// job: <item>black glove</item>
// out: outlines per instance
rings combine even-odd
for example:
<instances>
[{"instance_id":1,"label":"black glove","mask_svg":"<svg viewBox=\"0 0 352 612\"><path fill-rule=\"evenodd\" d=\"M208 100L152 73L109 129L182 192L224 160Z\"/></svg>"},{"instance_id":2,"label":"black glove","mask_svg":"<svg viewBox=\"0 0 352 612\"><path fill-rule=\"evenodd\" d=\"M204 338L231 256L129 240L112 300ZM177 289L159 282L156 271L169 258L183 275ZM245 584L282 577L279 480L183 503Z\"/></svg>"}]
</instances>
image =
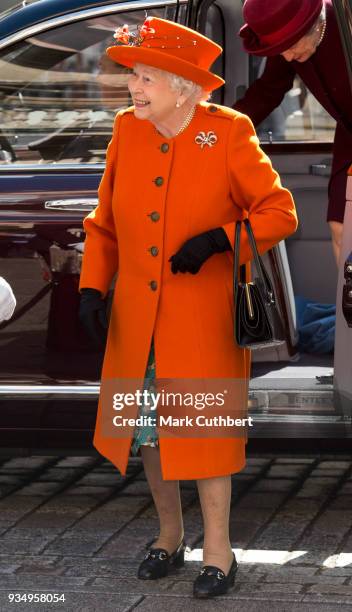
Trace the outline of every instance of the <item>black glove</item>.
<instances>
[{"instance_id":1,"label":"black glove","mask_svg":"<svg viewBox=\"0 0 352 612\"><path fill-rule=\"evenodd\" d=\"M107 336L108 322L106 311L106 306L105 302L101 296L101 292L92 288L85 288L81 290L81 294L79 310L79 321L86 331L94 345L98 349L103 350L105 346Z\"/></svg>"},{"instance_id":2,"label":"black glove","mask_svg":"<svg viewBox=\"0 0 352 612\"><path fill-rule=\"evenodd\" d=\"M193 274L197 273L205 261L213 254L231 250L231 245L224 229L220 227L200 234L186 241L179 251L170 258L171 264L171 270L175 275L178 271L183 272L189 272Z\"/></svg>"}]
</instances>

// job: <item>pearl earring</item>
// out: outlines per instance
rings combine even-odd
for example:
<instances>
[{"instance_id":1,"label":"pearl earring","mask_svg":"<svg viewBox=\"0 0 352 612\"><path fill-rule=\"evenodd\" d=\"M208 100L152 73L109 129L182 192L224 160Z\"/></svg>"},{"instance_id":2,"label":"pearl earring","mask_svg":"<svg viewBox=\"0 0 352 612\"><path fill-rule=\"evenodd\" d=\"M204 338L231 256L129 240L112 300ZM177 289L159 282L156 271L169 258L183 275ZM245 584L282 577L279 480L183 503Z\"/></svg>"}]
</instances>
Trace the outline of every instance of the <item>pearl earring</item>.
<instances>
[{"instance_id":1,"label":"pearl earring","mask_svg":"<svg viewBox=\"0 0 352 612\"><path fill-rule=\"evenodd\" d=\"M180 106L181 106L179 102L176 102L176 108L180 108Z\"/></svg>"}]
</instances>

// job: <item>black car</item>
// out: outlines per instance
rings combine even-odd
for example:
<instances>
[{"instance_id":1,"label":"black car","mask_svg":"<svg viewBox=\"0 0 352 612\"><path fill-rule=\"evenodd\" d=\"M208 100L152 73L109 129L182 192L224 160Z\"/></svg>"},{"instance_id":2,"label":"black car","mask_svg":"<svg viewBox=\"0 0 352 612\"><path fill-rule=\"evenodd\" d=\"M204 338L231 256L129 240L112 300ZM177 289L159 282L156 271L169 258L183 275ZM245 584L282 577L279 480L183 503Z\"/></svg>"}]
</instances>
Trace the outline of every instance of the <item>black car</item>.
<instances>
[{"instance_id":1,"label":"black car","mask_svg":"<svg viewBox=\"0 0 352 612\"><path fill-rule=\"evenodd\" d=\"M124 0L38 0L24 3L0 15L0 273L12 286L19 303L12 320L0 324L0 447L2 452L91 452L102 359L80 329L77 316L79 300L78 285L84 238L81 219L97 205L97 189L104 167L105 154L116 110L131 104L126 84L127 70L110 61L104 50L112 44L114 30L125 23L140 24L147 14L178 21L202 31L224 47L224 55L217 60L214 71L226 78L226 85L214 93L213 102L230 106L262 71L264 59L246 56L237 33L242 23L242 0ZM352 362L352 332L340 314L343 279L343 269L338 280L325 215L335 122L309 93L298 78L280 106L258 129L258 134L286 186L294 193L300 221L299 231L267 254L267 262L286 322L287 334L285 347L254 355L249 409L256 418L255 436L335 437L349 435L352 375L343 364ZM319 385L314 376L331 373L335 356L299 355L294 295L320 302L335 303L337 294L338 313L335 359L335 385ZM335 1L345 45L350 45L352 1ZM352 247L346 228L344 250L350 252Z\"/></svg>"}]
</instances>

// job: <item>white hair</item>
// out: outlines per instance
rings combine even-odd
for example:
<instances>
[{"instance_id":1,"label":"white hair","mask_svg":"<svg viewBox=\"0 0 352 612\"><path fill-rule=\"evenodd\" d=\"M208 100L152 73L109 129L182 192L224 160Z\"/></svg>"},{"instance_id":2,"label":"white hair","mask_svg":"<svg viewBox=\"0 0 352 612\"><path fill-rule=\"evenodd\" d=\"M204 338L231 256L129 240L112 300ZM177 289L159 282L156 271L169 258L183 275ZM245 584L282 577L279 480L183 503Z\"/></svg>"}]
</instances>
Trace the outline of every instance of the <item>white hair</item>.
<instances>
[{"instance_id":1,"label":"white hair","mask_svg":"<svg viewBox=\"0 0 352 612\"><path fill-rule=\"evenodd\" d=\"M320 26L321 24L325 22L326 18L326 10L325 5L324 3L321 11L317 19L314 23L312 27L310 29L306 34L306 36L312 35Z\"/></svg>"},{"instance_id":2,"label":"white hair","mask_svg":"<svg viewBox=\"0 0 352 612\"><path fill-rule=\"evenodd\" d=\"M170 87L173 92L183 91L187 97L193 97L199 100L207 100L211 94L202 87L198 84L190 80L187 80L181 76L175 74L167 71L150 66L139 63L136 63L135 66L144 68L146 67L153 70L158 74L167 78L169 82Z\"/></svg>"}]
</instances>

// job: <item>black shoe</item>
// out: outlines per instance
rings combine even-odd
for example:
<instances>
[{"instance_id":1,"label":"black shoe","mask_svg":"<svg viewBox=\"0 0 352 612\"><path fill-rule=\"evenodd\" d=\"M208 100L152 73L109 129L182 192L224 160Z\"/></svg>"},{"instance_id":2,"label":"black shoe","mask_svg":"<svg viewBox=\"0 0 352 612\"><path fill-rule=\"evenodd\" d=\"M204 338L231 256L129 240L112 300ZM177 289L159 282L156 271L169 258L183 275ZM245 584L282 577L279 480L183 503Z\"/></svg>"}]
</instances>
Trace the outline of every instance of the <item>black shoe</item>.
<instances>
[{"instance_id":1,"label":"black shoe","mask_svg":"<svg viewBox=\"0 0 352 612\"><path fill-rule=\"evenodd\" d=\"M148 580L161 578L167 576L169 571L170 566L177 568L184 566L184 555L186 547L184 540L182 540L179 546L174 552L170 554L163 548L150 548L147 554L138 569L138 578Z\"/></svg>"},{"instance_id":2,"label":"black shoe","mask_svg":"<svg viewBox=\"0 0 352 612\"><path fill-rule=\"evenodd\" d=\"M202 568L193 585L193 595L197 598L206 598L224 594L228 591L228 589L234 585L235 577L238 568L235 555L233 555L233 561L227 575L219 568L215 566L207 565Z\"/></svg>"}]
</instances>

